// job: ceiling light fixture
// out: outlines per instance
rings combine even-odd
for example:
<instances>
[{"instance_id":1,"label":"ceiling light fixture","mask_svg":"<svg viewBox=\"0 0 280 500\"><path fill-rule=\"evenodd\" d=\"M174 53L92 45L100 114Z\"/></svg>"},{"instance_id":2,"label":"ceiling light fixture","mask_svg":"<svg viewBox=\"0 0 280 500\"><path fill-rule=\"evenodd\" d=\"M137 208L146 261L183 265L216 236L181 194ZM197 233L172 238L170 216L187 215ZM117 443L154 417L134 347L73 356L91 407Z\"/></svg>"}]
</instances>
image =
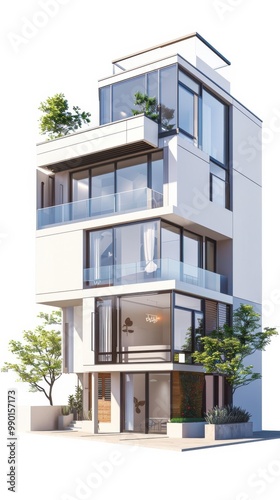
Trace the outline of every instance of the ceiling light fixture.
<instances>
[{"instance_id":1,"label":"ceiling light fixture","mask_svg":"<svg viewBox=\"0 0 280 500\"><path fill-rule=\"evenodd\" d=\"M152 323L157 323L160 318L159 317L159 316L153 314L147 313L146 316L146 321Z\"/></svg>"}]
</instances>

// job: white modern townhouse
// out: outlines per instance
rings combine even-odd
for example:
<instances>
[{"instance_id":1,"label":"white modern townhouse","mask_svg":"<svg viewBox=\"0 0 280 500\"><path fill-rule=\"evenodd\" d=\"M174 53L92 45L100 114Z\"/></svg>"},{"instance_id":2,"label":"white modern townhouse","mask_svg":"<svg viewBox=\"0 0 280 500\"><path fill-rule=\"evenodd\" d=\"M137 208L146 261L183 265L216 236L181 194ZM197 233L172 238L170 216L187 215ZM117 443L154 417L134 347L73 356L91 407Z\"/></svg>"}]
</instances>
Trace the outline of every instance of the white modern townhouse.
<instances>
[{"instance_id":1,"label":"white modern townhouse","mask_svg":"<svg viewBox=\"0 0 280 500\"><path fill-rule=\"evenodd\" d=\"M200 347L201 336L232 320L232 312L242 303L252 304L257 312L261 312L262 285L261 278L261 218L262 200L261 177L261 120L230 94L230 82L225 78L230 62L196 32L184 37L114 60L112 75L99 80L99 126L37 144L36 303L62 308L63 314L63 373L76 373L83 390L84 413L92 413L91 432L166 433L166 422L173 417L196 417L212 406L231 402L224 378L214 374L205 376L203 367L194 363L191 354ZM261 384L259 380L234 393L234 402L251 412L255 430L261 429ZM146 113L135 114L133 110L141 110L135 103L136 93L155 98L154 117ZM261 371L261 354L256 354L253 360L255 370ZM258 144L251 155L252 143ZM249 75L239 75L245 81Z\"/></svg>"}]
</instances>

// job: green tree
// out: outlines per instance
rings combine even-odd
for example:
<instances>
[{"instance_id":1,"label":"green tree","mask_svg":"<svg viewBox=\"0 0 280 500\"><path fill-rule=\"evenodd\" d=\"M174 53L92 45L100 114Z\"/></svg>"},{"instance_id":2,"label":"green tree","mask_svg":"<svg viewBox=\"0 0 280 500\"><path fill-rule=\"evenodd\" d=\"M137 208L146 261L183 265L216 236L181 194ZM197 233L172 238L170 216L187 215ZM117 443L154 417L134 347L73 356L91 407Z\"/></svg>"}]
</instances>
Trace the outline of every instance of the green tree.
<instances>
[{"instance_id":1,"label":"green tree","mask_svg":"<svg viewBox=\"0 0 280 500\"><path fill-rule=\"evenodd\" d=\"M146 94L144 94L140 92L136 92L135 95L135 99L134 104L139 107L136 109L132 109L133 116L138 115L144 113L145 115L155 121L157 121L159 117L157 102L155 97L150 97Z\"/></svg>"},{"instance_id":2,"label":"green tree","mask_svg":"<svg viewBox=\"0 0 280 500\"><path fill-rule=\"evenodd\" d=\"M261 374L253 371L253 365L245 365L245 358L257 351L264 351L267 346L271 341L272 337L279 334L275 328L265 328L260 332L260 315L255 311L251 305L241 304L239 308L234 311L233 316L233 326L231 327L225 324L222 328L215 330L207 336L201 338L202 351L196 351L191 355L196 363L200 363L204 366L206 373L214 373L224 375L232 389L232 394L237 389L261 378Z\"/></svg>"},{"instance_id":3,"label":"green tree","mask_svg":"<svg viewBox=\"0 0 280 500\"><path fill-rule=\"evenodd\" d=\"M23 336L24 342L13 340L9 342L9 351L16 356L17 362L13 363L9 362L5 362L1 371L13 370L18 376L20 381L29 383L30 388L30 392L42 392L47 398L50 405L53 405L53 399L52 394L54 383L62 375L61 348L61 334L59 330L51 329L50 326L61 324L61 311L54 311L49 315L41 313L37 316L43 320L43 324L35 327L34 331L29 330L23 332Z\"/></svg>"},{"instance_id":4,"label":"green tree","mask_svg":"<svg viewBox=\"0 0 280 500\"><path fill-rule=\"evenodd\" d=\"M39 110L43 112L43 114L39 120L39 130L42 135L47 134L49 140L61 137L75 131L83 125L89 123L91 114L89 112L81 111L78 106L73 106L73 112L69 111L69 105L63 93L58 93L52 97L48 97L45 102L40 103Z\"/></svg>"}]
</instances>

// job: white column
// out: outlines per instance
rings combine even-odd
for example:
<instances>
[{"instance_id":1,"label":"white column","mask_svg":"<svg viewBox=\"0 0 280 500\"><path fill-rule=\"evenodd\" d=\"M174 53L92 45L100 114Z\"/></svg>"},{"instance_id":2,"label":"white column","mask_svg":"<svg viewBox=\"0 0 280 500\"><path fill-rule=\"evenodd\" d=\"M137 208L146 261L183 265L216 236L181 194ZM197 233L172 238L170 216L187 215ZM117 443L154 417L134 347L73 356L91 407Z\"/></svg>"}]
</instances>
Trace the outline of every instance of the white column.
<instances>
[{"instance_id":1,"label":"white column","mask_svg":"<svg viewBox=\"0 0 280 500\"><path fill-rule=\"evenodd\" d=\"M92 432L95 434L99 433L98 432L98 373L93 373L89 375L92 377L92 428Z\"/></svg>"}]
</instances>

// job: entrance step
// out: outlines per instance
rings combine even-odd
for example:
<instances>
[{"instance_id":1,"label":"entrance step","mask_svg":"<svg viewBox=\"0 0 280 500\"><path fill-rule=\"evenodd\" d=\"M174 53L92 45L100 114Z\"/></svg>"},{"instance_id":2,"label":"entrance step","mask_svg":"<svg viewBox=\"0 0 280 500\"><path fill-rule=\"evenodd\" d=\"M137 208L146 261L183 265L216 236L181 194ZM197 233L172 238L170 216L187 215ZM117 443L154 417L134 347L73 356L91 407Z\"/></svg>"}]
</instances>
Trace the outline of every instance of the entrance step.
<instances>
[{"instance_id":1,"label":"entrance step","mask_svg":"<svg viewBox=\"0 0 280 500\"><path fill-rule=\"evenodd\" d=\"M74 431L78 432L76 431L81 431L82 429L82 425L80 421L77 421L73 420L65 429L65 430L69 430L74 432Z\"/></svg>"}]
</instances>

